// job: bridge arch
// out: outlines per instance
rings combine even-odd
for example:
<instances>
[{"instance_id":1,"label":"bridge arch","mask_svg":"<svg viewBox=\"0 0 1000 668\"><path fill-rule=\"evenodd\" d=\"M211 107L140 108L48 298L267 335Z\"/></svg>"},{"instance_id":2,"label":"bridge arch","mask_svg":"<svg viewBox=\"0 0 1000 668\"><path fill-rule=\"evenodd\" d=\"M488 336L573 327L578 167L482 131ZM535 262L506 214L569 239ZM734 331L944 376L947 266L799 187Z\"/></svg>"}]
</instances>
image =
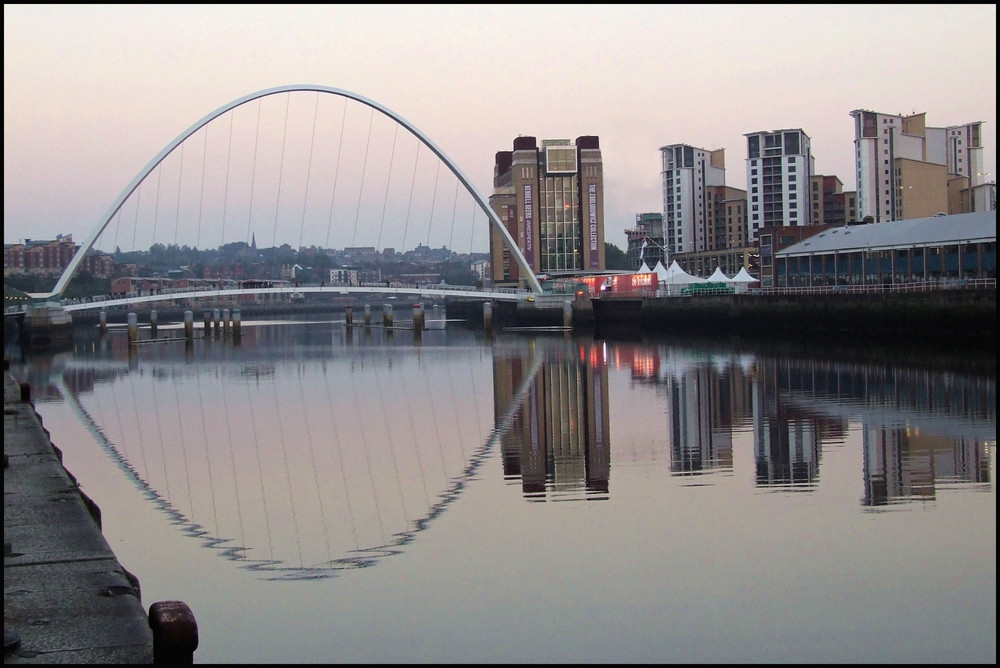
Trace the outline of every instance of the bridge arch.
<instances>
[{"instance_id":1,"label":"bridge arch","mask_svg":"<svg viewBox=\"0 0 1000 668\"><path fill-rule=\"evenodd\" d=\"M169 155L188 138L211 121L244 104L271 95L294 92L313 92L330 94L351 99L366 105L387 116L410 131L444 163L464 186L487 216L490 222L501 234L532 289L537 293L542 293L541 286L510 233L486 201L462 171L434 142L415 126L401 116L375 101L347 90L317 85L287 85L262 90L237 99L211 112L184 131L151 160L126 187L107 211L102 220L93 230L69 263L53 289L45 298L61 297L85 256L125 202L151 172Z\"/></svg>"}]
</instances>

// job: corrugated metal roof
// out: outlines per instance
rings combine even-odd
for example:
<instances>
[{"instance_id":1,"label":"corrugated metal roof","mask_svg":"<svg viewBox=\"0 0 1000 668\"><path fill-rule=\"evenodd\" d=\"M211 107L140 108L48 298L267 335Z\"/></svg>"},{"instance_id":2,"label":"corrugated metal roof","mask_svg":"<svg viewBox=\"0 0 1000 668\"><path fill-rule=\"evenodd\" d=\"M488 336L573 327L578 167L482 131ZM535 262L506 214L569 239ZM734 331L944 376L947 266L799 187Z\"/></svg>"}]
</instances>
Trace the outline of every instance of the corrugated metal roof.
<instances>
[{"instance_id":1,"label":"corrugated metal roof","mask_svg":"<svg viewBox=\"0 0 1000 668\"><path fill-rule=\"evenodd\" d=\"M775 253L776 256L792 256L834 252L847 252L860 249L877 250L903 247L945 245L966 242L996 241L996 210L980 212L838 227L824 231Z\"/></svg>"}]
</instances>

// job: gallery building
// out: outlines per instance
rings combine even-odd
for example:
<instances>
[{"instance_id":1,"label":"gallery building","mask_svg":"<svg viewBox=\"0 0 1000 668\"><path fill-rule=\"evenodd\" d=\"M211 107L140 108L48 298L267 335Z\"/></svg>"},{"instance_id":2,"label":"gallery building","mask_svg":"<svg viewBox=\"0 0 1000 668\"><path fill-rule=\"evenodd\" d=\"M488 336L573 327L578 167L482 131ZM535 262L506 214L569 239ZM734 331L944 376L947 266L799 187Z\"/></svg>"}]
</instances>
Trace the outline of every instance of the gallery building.
<instances>
[{"instance_id":1,"label":"gallery building","mask_svg":"<svg viewBox=\"0 0 1000 668\"><path fill-rule=\"evenodd\" d=\"M513 150L495 153L494 187L489 204L517 244L535 274L564 275L603 271L605 267L604 202L603 169L599 140L597 136L582 136L573 141L566 139L542 140L540 146L534 136L520 136L513 141ZM523 283L521 269L510 253L499 230L492 230L490 240L491 277L495 283Z\"/></svg>"}]
</instances>

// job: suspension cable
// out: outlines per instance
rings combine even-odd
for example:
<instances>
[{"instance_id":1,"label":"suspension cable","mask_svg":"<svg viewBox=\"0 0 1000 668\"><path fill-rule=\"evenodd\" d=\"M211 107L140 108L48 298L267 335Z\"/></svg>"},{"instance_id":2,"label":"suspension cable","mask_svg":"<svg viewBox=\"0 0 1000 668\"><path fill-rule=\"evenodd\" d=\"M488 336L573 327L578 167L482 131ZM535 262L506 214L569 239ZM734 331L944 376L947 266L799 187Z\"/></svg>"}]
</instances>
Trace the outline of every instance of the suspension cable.
<instances>
[{"instance_id":1,"label":"suspension cable","mask_svg":"<svg viewBox=\"0 0 1000 668\"><path fill-rule=\"evenodd\" d=\"M317 91L316 97L312 127L311 138L307 168L305 192L303 200L302 221L301 219L298 247L302 248L303 234L306 214L311 173L311 166L315 141L316 125L318 112L319 98L319 94Z\"/></svg>"},{"instance_id":2,"label":"suspension cable","mask_svg":"<svg viewBox=\"0 0 1000 668\"><path fill-rule=\"evenodd\" d=\"M381 249L381 241L384 228L387 203L391 178L392 168L394 160L396 142L398 134L399 124L395 124L395 128L387 178L387 182L378 236L376 246L377 251Z\"/></svg>"},{"instance_id":3,"label":"suspension cable","mask_svg":"<svg viewBox=\"0 0 1000 668\"><path fill-rule=\"evenodd\" d=\"M342 149L344 129L346 122L346 118L347 98L344 98L344 105L341 124L340 138L338 146L337 159L334 176L333 189L331 197L326 242L324 248L329 248L330 236L332 227L334 206L338 180L340 162L342 154Z\"/></svg>"},{"instance_id":4,"label":"suspension cable","mask_svg":"<svg viewBox=\"0 0 1000 668\"><path fill-rule=\"evenodd\" d=\"M279 170L275 208L275 215L272 236L272 247L276 248L278 246L276 238L276 234L280 204L280 198L283 174L284 157L287 137L288 115L288 110L290 105L291 93L286 94L286 104L282 143L279 164Z\"/></svg>"},{"instance_id":5,"label":"suspension cable","mask_svg":"<svg viewBox=\"0 0 1000 668\"><path fill-rule=\"evenodd\" d=\"M257 124L255 132L255 137L253 153L251 180L250 198L248 210L248 221L246 242L249 246L251 240L252 212L255 190L255 182L256 166L257 150L260 126L261 100L259 98L257 106Z\"/></svg>"},{"instance_id":6,"label":"suspension cable","mask_svg":"<svg viewBox=\"0 0 1000 668\"><path fill-rule=\"evenodd\" d=\"M203 156L200 188L198 208L198 214L195 249L197 250L200 246L200 240L203 216L204 196L205 180L207 157L207 148L208 128L206 125L203 135Z\"/></svg>"},{"instance_id":7,"label":"suspension cable","mask_svg":"<svg viewBox=\"0 0 1000 668\"><path fill-rule=\"evenodd\" d=\"M362 175L359 190L358 203L356 209L355 223L351 246L355 248L359 217L367 167L367 160L370 143L371 130L374 113L373 107L370 111L370 116L368 132L365 151L362 168Z\"/></svg>"},{"instance_id":8,"label":"suspension cable","mask_svg":"<svg viewBox=\"0 0 1000 668\"><path fill-rule=\"evenodd\" d=\"M418 140L414 162L413 173L411 177L411 182L406 217L404 224L403 236L400 249L404 253L406 249L405 244L409 221L413 195L416 174L421 144Z\"/></svg>"},{"instance_id":9,"label":"suspension cable","mask_svg":"<svg viewBox=\"0 0 1000 668\"><path fill-rule=\"evenodd\" d=\"M430 240L431 230L433 226L434 212L436 201L436 197L438 186L438 181L440 173L441 161L438 159L434 188L432 195L432 202L427 234L427 246L430 247Z\"/></svg>"},{"instance_id":10,"label":"suspension cable","mask_svg":"<svg viewBox=\"0 0 1000 668\"><path fill-rule=\"evenodd\" d=\"M453 242L455 222L457 208L457 204L459 185L460 185L458 180L455 181L455 194L454 198L450 234L449 232L448 248L453 250Z\"/></svg>"}]
</instances>

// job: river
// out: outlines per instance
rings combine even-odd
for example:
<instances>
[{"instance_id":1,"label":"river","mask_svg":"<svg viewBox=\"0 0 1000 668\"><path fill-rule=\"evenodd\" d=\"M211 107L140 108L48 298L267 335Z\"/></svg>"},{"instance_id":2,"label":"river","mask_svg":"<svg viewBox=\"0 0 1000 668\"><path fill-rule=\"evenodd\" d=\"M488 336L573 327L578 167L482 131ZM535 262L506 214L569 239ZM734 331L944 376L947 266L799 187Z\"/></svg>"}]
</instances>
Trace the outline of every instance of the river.
<instances>
[{"instance_id":1,"label":"river","mask_svg":"<svg viewBox=\"0 0 1000 668\"><path fill-rule=\"evenodd\" d=\"M160 324L157 341L129 347L125 328L78 328L71 351L29 354L8 346L12 374L31 383L32 398L66 465L102 511L103 531L122 564L140 579L143 604L181 599L195 612L200 638L195 663L436 662L767 662L996 662L996 363L975 366L875 350L857 358L705 341L601 340L582 333L470 330L433 309L424 332L299 319L243 321L239 339L222 334L185 342L180 325Z\"/></svg>"}]
</instances>

